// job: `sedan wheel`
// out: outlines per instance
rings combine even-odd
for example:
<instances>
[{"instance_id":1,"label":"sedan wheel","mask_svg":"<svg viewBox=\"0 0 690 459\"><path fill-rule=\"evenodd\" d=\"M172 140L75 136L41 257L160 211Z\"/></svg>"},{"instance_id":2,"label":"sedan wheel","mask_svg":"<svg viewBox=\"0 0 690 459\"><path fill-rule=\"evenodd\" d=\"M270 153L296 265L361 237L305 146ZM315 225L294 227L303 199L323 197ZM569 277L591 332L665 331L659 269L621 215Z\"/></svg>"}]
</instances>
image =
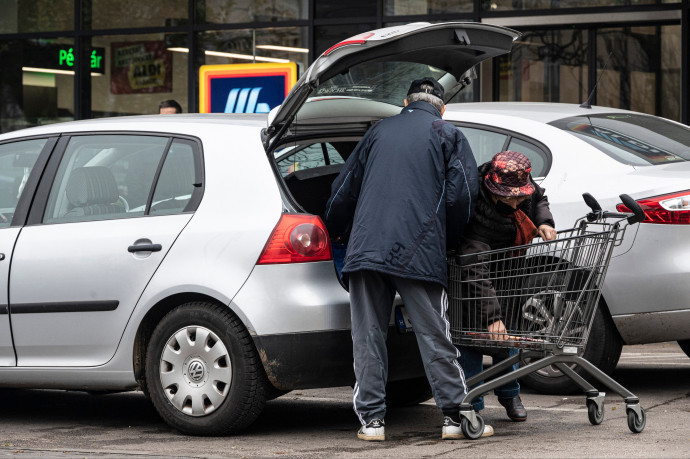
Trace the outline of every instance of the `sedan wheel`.
<instances>
[{"instance_id":1,"label":"sedan wheel","mask_svg":"<svg viewBox=\"0 0 690 459\"><path fill-rule=\"evenodd\" d=\"M161 417L170 425L183 433L195 435L221 435L234 432L248 425L258 417L265 403L264 389L265 376L251 338L241 323L226 307L207 302L194 302L179 306L164 317L153 332L147 352L146 365L146 384L152 400Z\"/></svg>"},{"instance_id":2,"label":"sedan wheel","mask_svg":"<svg viewBox=\"0 0 690 459\"><path fill-rule=\"evenodd\" d=\"M603 304L596 311L595 317L583 357L607 374L611 374L617 365L622 349L622 341L608 313L602 310ZM580 392L580 387L553 365L528 374L520 379L521 383L539 392L547 394L570 394ZM578 367L572 365L577 373L588 379L589 375ZM523 366L530 361L522 361Z\"/></svg>"}]
</instances>

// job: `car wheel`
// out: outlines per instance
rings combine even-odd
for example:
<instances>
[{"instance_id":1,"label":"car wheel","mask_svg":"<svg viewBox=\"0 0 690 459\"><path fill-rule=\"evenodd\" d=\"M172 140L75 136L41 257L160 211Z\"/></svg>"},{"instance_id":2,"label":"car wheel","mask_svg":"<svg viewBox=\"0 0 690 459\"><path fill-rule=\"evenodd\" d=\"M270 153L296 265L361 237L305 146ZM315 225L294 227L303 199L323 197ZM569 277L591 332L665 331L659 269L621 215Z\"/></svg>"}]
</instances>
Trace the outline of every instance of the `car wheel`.
<instances>
[{"instance_id":1,"label":"car wheel","mask_svg":"<svg viewBox=\"0 0 690 459\"><path fill-rule=\"evenodd\" d=\"M251 424L260 414L265 404L263 369L252 340L242 323L226 307L207 302L191 302L175 308L165 316L155 328L148 345L146 361L146 386L155 407L163 419L171 426L185 434L206 436L223 435L235 432Z\"/></svg>"},{"instance_id":2,"label":"car wheel","mask_svg":"<svg viewBox=\"0 0 690 459\"><path fill-rule=\"evenodd\" d=\"M388 382L386 386L386 404L389 406L410 406L418 404L430 399L432 396L431 388L426 377L418 378L406 380Z\"/></svg>"},{"instance_id":3,"label":"car wheel","mask_svg":"<svg viewBox=\"0 0 690 459\"><path fill-rule=\"evenodd\" d=\"M681 348L688 357L690 357L690 339L686 340L679 340L678 343Z\"/></svg>"},{"instance_id":4,"label":"car wheel","mask_svg":"<svg viewBox=\"0 0 690 459\"><path fill-rule=\"evenodd\" d=\"M612 373L616 366L620 357L622 349L622 341L614 324L607 311L603 307L602 303L596 312L595 317L583 357L607 374ZM581 392L581 388L554 366L549 366L529 374L520 379L521 383L530 388L544 394L569 394ZM589 380L587 373L578 366L574 371ZM530 362L524 361L522 365Z\"/></svg>"}]
</instances>

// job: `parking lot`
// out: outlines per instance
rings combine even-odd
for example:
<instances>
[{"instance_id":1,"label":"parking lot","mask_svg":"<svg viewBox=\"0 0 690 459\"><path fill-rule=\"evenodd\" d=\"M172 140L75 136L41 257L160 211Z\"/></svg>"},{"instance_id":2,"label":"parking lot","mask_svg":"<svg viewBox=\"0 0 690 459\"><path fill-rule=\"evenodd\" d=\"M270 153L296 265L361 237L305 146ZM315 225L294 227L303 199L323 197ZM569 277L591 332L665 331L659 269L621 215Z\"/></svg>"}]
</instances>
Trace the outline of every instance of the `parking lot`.
<instances>
[{"instance_id":1,"label":"parking lot","mask_svg":"<svg viewBox=\"0 0 690 459\"><path fill-rule=\"evenodd\" d=\"M647 425L643 433L636 435L628 431L624 403L615 395L607 399L604 422L599 426L590 425L583 396L548 396L523 391L523 400L529 412L529 420L523 423L510 423L494 396L488 396L485 418L496 430L496 436L476 441L440 441L441 414L432 401L413 407L390 410L386 419L388 442L373 444L356 439L357 421L351 407L351 389L347 387L292 392L269 403L258 421L241 435L222 438L189 437L178 434L161 421L150 403L140 392L100 395L95 396L80 392L25 390L0 390L0 455L30 457L302 457L621 457L690 457L690 361L674 342L641 346L626 346L614 377L639 397L647 415Z\"/></svg>"}]
</instances>

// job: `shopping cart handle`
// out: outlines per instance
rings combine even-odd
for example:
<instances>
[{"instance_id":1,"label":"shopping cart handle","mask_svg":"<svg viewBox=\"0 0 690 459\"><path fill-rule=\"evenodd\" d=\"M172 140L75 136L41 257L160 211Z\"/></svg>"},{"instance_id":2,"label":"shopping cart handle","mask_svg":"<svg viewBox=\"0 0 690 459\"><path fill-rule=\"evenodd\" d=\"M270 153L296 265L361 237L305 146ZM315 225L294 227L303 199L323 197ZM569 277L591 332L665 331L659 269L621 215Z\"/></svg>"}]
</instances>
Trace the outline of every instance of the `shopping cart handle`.
<instances>
[{"instance_id":1,"label":"shopping cart handle","mask_svg":"<svg viewBox=\"0 0 690 459\"><path fill-rule=\"evenodd\" d=\"M633 224L641 222L645 219L645 214L640 205L633 198L626 194L619 195L622 202L626 207L632 211L633 215L627 218L628 224Z\"/></svg>"},{"instance_id":2,"label":"shopping cart handle","mask_svg":"<svg viewBox=\"0 0 690 459\"><path fill-rule=\"evenodd\" d=\"M587 214L587 219L590 223L596 220L601 217L602 208L594 197L589 193L585 192L582 196L585 202L592 211Z\"/></svg>"}]
</instances>

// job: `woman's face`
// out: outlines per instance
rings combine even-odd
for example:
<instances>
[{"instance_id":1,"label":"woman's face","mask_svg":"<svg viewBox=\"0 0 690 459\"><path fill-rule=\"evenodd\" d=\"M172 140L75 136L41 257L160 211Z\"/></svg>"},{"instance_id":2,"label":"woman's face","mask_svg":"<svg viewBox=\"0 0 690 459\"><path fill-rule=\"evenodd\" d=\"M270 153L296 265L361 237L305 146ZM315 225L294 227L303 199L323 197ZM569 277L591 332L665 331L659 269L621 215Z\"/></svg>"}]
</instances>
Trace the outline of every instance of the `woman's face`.
<instances>
[{"instance_id":1,"label":"woman's face","mask_svg":"<svg viewBox=\"0 0 690 459\"><path fill-rule=\"evenodd\" d=\"M499 201L516 210L521 203L530 198L530 196L523 196L511 197L499 196L492 193L491 197L495 205Z\"/></svg>"}]
</instances>

